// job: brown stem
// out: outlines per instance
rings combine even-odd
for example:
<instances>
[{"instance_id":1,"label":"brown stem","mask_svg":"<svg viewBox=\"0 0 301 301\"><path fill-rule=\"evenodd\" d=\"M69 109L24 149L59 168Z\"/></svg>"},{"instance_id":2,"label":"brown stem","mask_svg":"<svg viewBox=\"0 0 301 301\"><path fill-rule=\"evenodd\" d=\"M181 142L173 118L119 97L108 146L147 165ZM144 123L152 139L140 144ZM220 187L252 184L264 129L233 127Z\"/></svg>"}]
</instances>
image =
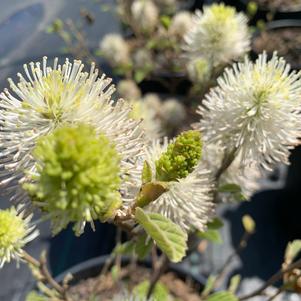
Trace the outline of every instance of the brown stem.
<instances>
[{"instance_id":1,"label":"brown stem","mask_svg":"<svg viewBox=\"0 0 301 301\"><path fill-rule=\"evenodd\" d=\"M221 281L224 277L229 266L232 262L235 257L241 253L243 249L247 246L247 243L250 237L250 233L246 232L245 232L242 237L239 244L234 251L227 259L224 264L219 271L217 276L214 282L214 288L218 287Z\"/></svg>"},{"instance_id":2,"label":"brown stem","mask_svg":"<svg viewBox=\"0 0 301 301\"><path fill-rule=\"evenodd\" d=\"M150 299L151 296L153 292L158 281L162 275L166 270L168 266L169 262L169 261L166 255L164 253L161 258L161 262L154 272L152 278L151 276L150 284L147 295L147 300Z\"/></svg>"},{"instance_id":3,"label":"brown stem","mask_svg":"<svg viewBox=\"0 0 301 301\"><path fill-rule=\"evenodd\" d=\"M39 268L40 271L44 279L44 281L51 285L66 301L70 301L66 293L66 290L57 282L54 279L51 275L47 267L46 258L42 254L40 261L39 261L34 258L29 254L27 252L23 251L22 256L23 259L28 263L38 268Z\"/></svg>"},{"instance_id":4,"label":"brown stem","mask_svg":"<svg viewBox=\"0 0 301 301\"><path fill-rule=\"evenodd\" d=\"M281 269L276 273L264 284L259 288L253 292L245 295L239 298L239 301L241 301L249 299L262 294L268 287L272 285L276 282L282 279L284 274L289 272L297 268L300 268L301 266L301 258L294 263L290 265L285 269Z\"/></svg>"},{"instance_id":5,"label":"brown stem","mask_svg":"<svg viewBox=\"0 0 301 301\"><path fill-rule=\"evenodd\" d=\"M216 183L217 182L218 182L221 176L228 168L231 164L235 158L235 157L237 150L235 147L229 154L225 155L225 156L222 162L221 166L217 172L215 176Z\"/></svg>"},{"instance_id":6,"label":"brown stem","mask_svg":"<svg viewBox=\"0 0 301 301\"><path fill-rule=\"evenodd\" d=\"M272 301L284 291L281 289L279 289L276 293L271 296L267 301Z\"/></svg>"},{"instance_id":7,"label":"brown stem","mask_svg":"<svg viewBox=\"0 0 301 301\"><path fill-rule=\"evenodd\" d=\"M40 262L34 258L26 252L23 250L22 254L22 258L28 263L36 267L40 267Z\"/></svg>"}]
</instances>

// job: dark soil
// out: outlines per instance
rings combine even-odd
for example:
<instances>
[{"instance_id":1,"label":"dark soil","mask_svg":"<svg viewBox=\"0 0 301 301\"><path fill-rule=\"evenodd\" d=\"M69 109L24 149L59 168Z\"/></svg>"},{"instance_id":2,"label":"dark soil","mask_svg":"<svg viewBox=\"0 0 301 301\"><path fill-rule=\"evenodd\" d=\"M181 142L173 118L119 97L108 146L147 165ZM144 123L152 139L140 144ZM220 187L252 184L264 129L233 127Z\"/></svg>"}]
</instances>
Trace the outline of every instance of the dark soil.
<instances>
[{"instance_id":1,"label":"dark soil","mask_svg":"<svg viewBox=\"0 0 301 301\"><path fill-rule=\"evenodd\" d=\"M257 2L259 6L265 8L269 10L288 12L289 11L296 11L301 10L301 0L255 0L256 4Z\"/></svg>"},{"instance_id":2,"label":"dark soil","mask_svg":"<svg viewBox=\"0 0 301 301\"><path fill-rule=\"evenodd\" d=\"M272 55L274 51L277 51L279 56L283 56L288 63L290 63L293 68L300 68L301 64L301 28L283 28L279 29L268 30L263 32L253 40L253 49L256 53L260 53L265 50L269 55Z\"/></svg>"},{"instance_id":3,"label":"dark soil","mask_svg":"<svg viewBox=\"0 0 301 301\"><path fill-rule=\"evenodd\" d=\"M72 301L110 301L127 289L130 293L136 285L150 278L150 270L146 268L138 266L132 267L128 266L121 269L120 274L119 273L121 280L118 281L114 280L111 273L94 278L90 278L82 281L74 286L70 287L69 292ZM170 294L179 300L184 301L200 301L199 294L200 287L190 279L183 280L178 278L176 274L172 272L168 272L160 278L160 282L169 290Z\"/></svg>"}]
</instances>

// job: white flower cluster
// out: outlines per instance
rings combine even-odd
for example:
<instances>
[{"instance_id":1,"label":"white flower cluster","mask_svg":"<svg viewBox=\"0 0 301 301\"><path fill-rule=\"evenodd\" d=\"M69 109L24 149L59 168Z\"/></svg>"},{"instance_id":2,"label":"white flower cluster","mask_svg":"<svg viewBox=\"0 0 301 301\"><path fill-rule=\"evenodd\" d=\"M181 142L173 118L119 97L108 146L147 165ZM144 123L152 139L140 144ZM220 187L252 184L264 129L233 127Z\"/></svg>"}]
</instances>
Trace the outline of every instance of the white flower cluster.
<instances>
[{"instance_id":1,"label":"white flower cluster","mask_svg":"<svg viewBox=\"0 0 301 301\"><path fill-rule=\"evenodd\" d=\"M201 116L201 120L198 127L204 134L204 142L216 144L228 152L235 152L243 166L253 165L270 171L276 163L288 163L289 150L299 144L299 139L301 135L301 73L290 72L290 66L281 58L274 54L273 58L269 61L265 52L253 63L246 58L244 63L235 64L232 69L227 69L223 75L218 80L218 86L207 95L198 111Z\"/></svg>"},{"instance_id":2,"label":"white flower cluster","mask_svg":"<svg viewBox=\"0 0 301 301\"><path fill-rule=\"evenodd\" d=\"M128 118L131 108L128 104L121 100L115 105L111 97L115 87L109 85L112 80L106 79L104 75L98 78L98 71L92 63L89 73L83 71L84 66L80 61L76 61L72 64L67 60L63 65L59 65L56 58L52 67L48 66L46 56L41 63L24 65L26 78L19 74L19 81L16 85L10 78L11 93L7 88L0 96L0 123L1 127L0 138L0 162L3 167L0 172L2 190L4 186L6 191L13 191L12 200L16 203L23 203L28 198L21 186L26 180L25 170L34 173L36 168L32 153L38 139L64 124L85 123L93 126L97 132L106 135L114 144L121 159L121 176L124 180L122 189L126 190L127 185L131 183L131 171L135 173L138 155L143 152L144 138L142 138L142 132L139 127L139 122Z\"/></svg>"},{"instance_id":3,"label":"white flower cluster","mask_svg":"<svg viewBox=\"0 0 301 301\"><path fill-rule=\"evenodd\" d=\"M197 11L194 17L194 23L192 27L185 37L186 42L185 49L188 60L193 60L197 58L202 58L209 62L213 67L228 63L239 58L249 50L250 46L250 35L247 23L247 17L242 13L236 13L235 8L221 4L212 4L214 5L204 7L203 12Z\"/></svg>"}]
</instances>

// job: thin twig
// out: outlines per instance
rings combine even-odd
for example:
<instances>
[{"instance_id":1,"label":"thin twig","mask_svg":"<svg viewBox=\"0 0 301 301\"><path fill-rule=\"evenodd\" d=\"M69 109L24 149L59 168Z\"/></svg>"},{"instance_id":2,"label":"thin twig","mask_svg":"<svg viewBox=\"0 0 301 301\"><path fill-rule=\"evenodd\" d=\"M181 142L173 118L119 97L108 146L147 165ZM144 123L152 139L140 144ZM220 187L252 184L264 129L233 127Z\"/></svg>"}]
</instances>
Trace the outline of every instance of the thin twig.
<instances>
[{"instance_id":1,"label":"thin twig","mask_svg":"<svg viewBox=\"0 0 301 301\"><path fill-rule=\"evenodd\" d=\"M282 289L278 289L276 293L271 296L267 301L272 301L276 299L274 298L276 298L284 291Z\"/></svg>"},{"instance_id":2,"label":"thin twig","mask_svg":"<svg viewBox=\"0 0 301 301\"><path fill-rule=\"evenodd\" d=\"M161 257L161 262L154 272L152 278L151 276L150 284L147 295L147 300L150 298L156 285L158 281L162 275L166 270L168 266L169 262L169 261L166 255L164 253Z\"/></svg>"},{"instance_id":3,"label":"thin twig","mask_svg":"<svg viewBox=\"0 0 301 301\"><path fill-rule=\"evenodd\" d=\"M283 275L297 268L300 268L301 266L301 258L294 263L290 265L285 269L281 269L276 273L264 284L262 286L251 293L245 295L239 298L239 301L241 301L249 299L262 294L267 288L283 278Z\"/></svg>"},{"instance_id":4,"label":"thin twig","mask_svg":"<svg viewBox=\"0 0 301 301\"><path fill-rule=\"evenodd\" d=\"M247 243L251 235L247 232L245 232L242 237L239 244L235 249L233 253L228 257L224 264L220 269L214 282L214 288L218 287L220 283L220 282L224 277L229 266L232 262L234 258L240 254L247 245Z\"/></svg>"},{"instance_id":5,"label":"thin twig","mask_svg":"<svg viewBox=\"0 0 301 301\"><path fill-rule=\"evenodd\" d=\"M23 259L28 263L34 266L39 269L41 274L43 277L45 282L51 285L64 299L64 300L68 301L69 299L66 292L66 289L57 282L54 279L51 275L48 269L46 261L46 256L42 254L40 261L37 260L25 251L23 251L22 256Z\"/></svg>"}]
</instances>

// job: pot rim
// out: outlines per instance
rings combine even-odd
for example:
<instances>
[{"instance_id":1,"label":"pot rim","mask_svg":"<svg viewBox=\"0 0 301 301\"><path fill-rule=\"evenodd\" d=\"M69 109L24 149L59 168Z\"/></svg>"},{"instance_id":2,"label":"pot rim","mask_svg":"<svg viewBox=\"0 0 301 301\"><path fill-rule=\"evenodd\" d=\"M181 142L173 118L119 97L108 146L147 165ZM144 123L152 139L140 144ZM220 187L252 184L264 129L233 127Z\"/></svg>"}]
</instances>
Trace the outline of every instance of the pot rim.
<instances>
[{"instance_id":1,"label":"pot rim","mask_svg":"<svg viewBox=\"0 0 301 301\"><path fill-rule=\"evenodd\" d=\"M87 279L85 278L80 279L79 274L85 271L88 271L93 268L99 267L100 269L109 257L109 255L104 255L102 256L96 257L80 263L68 269L54 278L58 282L62 282L64 278L67 274L71 274L76 277L74 277L74 283L76 283L80 280ZM198 274L193 274L189 269L184 267L177 264L171 263L168 270L175 273L182 279L188 276L196 283L205 286L206 282L205 276ZM151 266L151 260L144 260L142 261L138 261L138 264L143 265L147 267ZM122 257L122 264L126 264L130 262L130 257ZM72 279L71 282L72 284Z\"/></svg>"}]
</instances>

